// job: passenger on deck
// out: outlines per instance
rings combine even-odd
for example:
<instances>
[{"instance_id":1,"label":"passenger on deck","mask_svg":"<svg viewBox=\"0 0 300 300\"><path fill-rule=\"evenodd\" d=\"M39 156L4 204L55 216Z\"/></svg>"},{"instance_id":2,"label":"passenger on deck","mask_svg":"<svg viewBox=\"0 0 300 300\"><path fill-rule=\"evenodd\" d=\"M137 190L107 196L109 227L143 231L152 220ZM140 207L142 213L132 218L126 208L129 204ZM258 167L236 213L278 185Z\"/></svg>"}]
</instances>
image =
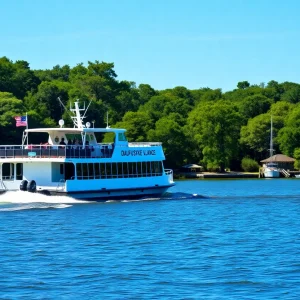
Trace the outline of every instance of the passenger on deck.
<instances>
[{"instance_id":1,"label":"passenger on deck","mask_svg":"<svg viewBox=\"0 0 300 300\"><path fill-rule=\"evenodd\" d=\"M79 146L79 144L78 139L74 139L73 142L73 149L77 149Z\"/></svg>"},{"instance_id":2,"label":"passenger on deck","mask_svg":"<svg viewBox=\"0 0 300 300\"><path fill-rule=\"evenodd\" d=\"M94 147L90 145L89 146L89 141L86 141L85 144L86 145L85 148L87 149L91 149L89 150L94 151Z\"/></svg>"},{"instance_id":3,"label":"passenger on deck","mask_svg":"<svg viewBox=\"0 0 300 300\"><path fill-rule=\"evenodd\" d=\"M65 146L66 144L63 137L62 139L61 137L61 140L59 144L60 145ZM62 146L61 148L63 148Z\"/></svg>"},{"instance_id":4,"label":"passenger on deck","mask_svg":"<svg viewBox=\"0 0 300 300\"><path fill-rule=\"evenodd\" d=\"M71 149L73 144L72 140L70 138L67 143L68 147L68 149Z\"/></svg>"}]
</instances>

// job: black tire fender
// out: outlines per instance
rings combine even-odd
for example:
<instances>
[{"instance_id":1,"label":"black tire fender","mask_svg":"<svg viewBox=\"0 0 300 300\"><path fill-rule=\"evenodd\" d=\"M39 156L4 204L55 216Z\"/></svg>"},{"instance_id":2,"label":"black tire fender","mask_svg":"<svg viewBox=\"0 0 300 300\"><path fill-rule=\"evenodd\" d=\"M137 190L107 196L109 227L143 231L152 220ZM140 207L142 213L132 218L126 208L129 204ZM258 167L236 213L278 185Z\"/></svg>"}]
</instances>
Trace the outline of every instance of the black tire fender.
<instances>
[{"instance_id":1,"label":"black tire fender","mask_svg":"<svg viewBox=\"0 0 300 300\"><path fill-rule=\"evenodd\" d=\"M34 193L36 190L36 182L34 180L30 180L28 183L27 187L27 191L30 192Z\"/></svg>"},{"instance_id":2,"label":"black tire fender","mask_svg":"<svg viewBox=\"0 0 300 300\"><path fill-rule=\"evenodd\" d=\"M18 188L22 191L27 191L28 181L26 180L22 180L20 184L20 188Z\"/></svg>"}]
</instances>

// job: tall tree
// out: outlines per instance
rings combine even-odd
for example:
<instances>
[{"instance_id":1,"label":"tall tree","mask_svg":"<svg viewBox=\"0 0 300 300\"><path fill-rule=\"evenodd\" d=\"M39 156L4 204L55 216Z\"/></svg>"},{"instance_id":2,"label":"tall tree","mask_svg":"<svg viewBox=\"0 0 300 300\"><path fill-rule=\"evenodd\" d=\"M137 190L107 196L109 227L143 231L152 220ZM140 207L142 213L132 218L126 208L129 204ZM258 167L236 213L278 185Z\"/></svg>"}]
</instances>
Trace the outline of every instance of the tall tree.
<instances>
[{"instance_id":1,"label":"tall tree","mask_svg":"<svg viewBox=\"0 0 300 300\"><path fill-rule=\"evenodd\" d=\"M207 102L203 105L199 105L193 110L189 116L188 123L189 132L197 142L203 154L203 161L209 169L218 168L222 171L230 165L230 161L238 154L238 143L241 121L241 117L236 106L231 103L224 101L219 101L213 104Z\"/></svg>"},{"instance_id":2,"label":"tall tree","mask_svg":"<svg viewBox=\"0 0 300 300\"><path fill-rule=\"evenodd\" d=\"M249 87L250 87L250 83L247 81L241 81L240 83L239 81L237 85L238 89L245 89Z\"/></svg>"}]
</instances>

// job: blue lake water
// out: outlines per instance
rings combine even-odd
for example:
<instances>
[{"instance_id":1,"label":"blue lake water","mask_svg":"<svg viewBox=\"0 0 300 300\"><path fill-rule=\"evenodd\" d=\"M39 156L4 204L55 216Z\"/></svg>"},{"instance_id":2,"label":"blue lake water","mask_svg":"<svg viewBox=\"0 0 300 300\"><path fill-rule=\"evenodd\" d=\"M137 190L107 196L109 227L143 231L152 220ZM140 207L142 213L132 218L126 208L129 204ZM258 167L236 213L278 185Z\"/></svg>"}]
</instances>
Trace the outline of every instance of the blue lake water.
<instances>
[{"instance_id":1,"label":"blue lake water","mask_svg":"<svg viewBox=\"0 0 300 300\"><path fill-rule=\"evenodd\" d=\"M104 203L89 203L74 201L66 197L51 197L23 192L8 193L0 197L0 299L186 299L300 299L300 179L271 179L197 180L177 181L170 193L160 200L124 201Z\"/></svg>"}]
</instances>

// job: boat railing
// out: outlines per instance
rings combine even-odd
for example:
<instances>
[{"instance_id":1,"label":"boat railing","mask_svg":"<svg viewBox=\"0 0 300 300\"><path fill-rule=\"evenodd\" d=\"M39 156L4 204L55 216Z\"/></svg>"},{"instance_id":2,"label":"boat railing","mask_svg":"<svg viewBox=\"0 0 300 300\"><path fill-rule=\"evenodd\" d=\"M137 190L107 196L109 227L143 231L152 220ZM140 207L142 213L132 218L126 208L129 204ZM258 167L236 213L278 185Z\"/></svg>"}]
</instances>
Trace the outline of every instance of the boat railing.
<instances>
[{"instance_id":1,"label":"boat railing","mask_svg":"<svg viewBox=\"0 0 300 300\"><path fill-rule=\"evenodd\" d=\"M160 142L129 142L128 145L130 147L158 147L162 145L162 143Z\"/></svg>"},{"instance_id":2,"label":"boat railing","mask_svg":"<svg viewBox=\"0 0 300 300\"><path fill-rule=\"evenodd\" d=\"M0 189L1 191L5 191L6 189L6 187L2 179L0 179Z\"/></svg>"},{"instance_id":3,"label":"boat railing","mask_svg":"<svg viewBox=\"0 0 300 300\"><path fill-rule=\"evenodd\" d=\"M64 179L60 179L60 182L59 180L58 184L56 188L56 191L63 191L65 188L65 180Z\"/></svg>"},{"instance_id":4,"label":"boat railing","mask_svg":"<svg viewBox=\"0 0 300 300\"><path fill-rule=\"evenodd\" d=\"M170 182L173 182L173 170L171 169L165 169L165 173L168 177Z\"/></svg>"},{"instance_id":5,"label":"boat railing","mask_svg":"<svg viewBox=\"0 0 300 300\"><path fill-rule=\"evenodd\" d=\"M111 158L116 147L122 148L126 146L122 145L114 145L114 143L100 143L95 145L88 145L84 146L80 145L57 145L39 144L17 145L0 145L0 159L7 158ZM140 143L129 143L127 147L154 147L161 146L161 143L157 142L142 142Z\"/></svg>"},{"instance_id":6,"label":"boat railing","mask_svg":"<svg viewBox=\"0 0 300 300\"><path fill-rule=\"evenodd\" d=\"M107 145L88 146L82 147L84 146L52 145L40 145L31 144L27 145L4 145L0 146L0 159L7 158L111 158L113 153L114 147Z\"/></svg>"}]
</instances>

